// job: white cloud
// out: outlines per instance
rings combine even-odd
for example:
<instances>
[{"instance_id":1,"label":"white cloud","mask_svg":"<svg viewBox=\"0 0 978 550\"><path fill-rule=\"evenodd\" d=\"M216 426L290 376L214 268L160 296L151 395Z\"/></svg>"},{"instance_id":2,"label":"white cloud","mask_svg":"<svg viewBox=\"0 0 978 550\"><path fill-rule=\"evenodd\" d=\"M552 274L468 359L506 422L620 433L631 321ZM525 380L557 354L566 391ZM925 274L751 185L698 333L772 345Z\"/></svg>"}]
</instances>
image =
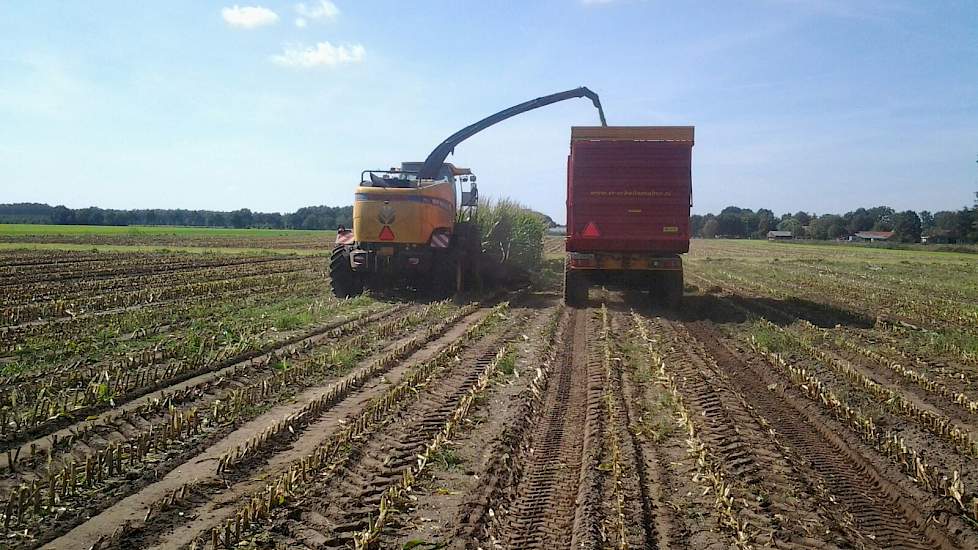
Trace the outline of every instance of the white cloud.
<instances>
[{"instance_id":1,"label":"white cloud","mask_svg":"<svg viewBox=\"0 0 978 550\"><path fill-rule=\"evenodd\" d=\"M300 68L310 68L320 66L334 66L361 62L365 55L365 49L361 44L333 46L329 41L317 43L314 47L287 46L282 54L272 56L271 60L275 63L282 66Z\"/></svg>"},{"instance_id":2,"label":"white cloud","mask_svg":"<svg viewBox=\"0 0 978 550\"><path fill-rule=\"evenodd\" d=\"M319 2L309 5L305 3L298 3L295 7L297 13L302 16L309 19L333 19L340 13L338 8L331 0L319 0Z\"/></svg>"},{"instance_id":3,"label":"white cloud","mask_svg":"<svg viewBox=\"0 0 978 550\"><path fill-rule=\"evenodd\" d=\"M234 27L250 29L273 24L278 21L279 17L274 11L260 6L235 6L228 8L223 8L221 12L222 17L227 24Z\"/></svg>"},{"instance_id":4,"label":"white cloud","mask_svg":"<svg viewBox=\"0 0 978 550\"><path fill-rule=\"evenodd\" d=\"M305 28L307 25L307 20L304 18L300 17L295 19L295 26L299 28Z\"/></svg>"}]
</instances>

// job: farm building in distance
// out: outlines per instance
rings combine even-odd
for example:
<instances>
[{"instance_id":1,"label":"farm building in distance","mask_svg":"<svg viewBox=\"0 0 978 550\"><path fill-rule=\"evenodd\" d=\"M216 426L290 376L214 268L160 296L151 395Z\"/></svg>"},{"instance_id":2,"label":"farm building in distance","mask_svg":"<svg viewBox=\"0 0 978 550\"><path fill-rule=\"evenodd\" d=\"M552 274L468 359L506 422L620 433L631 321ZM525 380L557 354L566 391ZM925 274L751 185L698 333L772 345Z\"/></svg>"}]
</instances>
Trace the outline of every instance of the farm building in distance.
<instances>
[{"instance_id":1,"label":"farm building in distance","mask_svg":"<svg viewBox=\"0 0 978 550\"><path fill-rule=\"evenodd\" d=\"M895 233L891 231L861 231L854 234L850 239L850 241L861 242L867 242L888 241Z\"/></svg>"},{"instance_id":2,"label":"farm building in distance","mask_svg":"<svg viewBox=\"0 0 978 550\"><path fill-rule=\"evenodd\" d=\"M788 240L793 240L793 233L790 231L782 231L772 230L767 233L767 238L769 241Z\"/></svg>"},{"instance_id":3,"label":"farm building in distance","mask_svg":"<svg viewBox=\"0 0 978 550\"><path fill-rule=\"evenodd\" d=\"M956 244L957 240L952 232L948 230L932 230L930 234L922 236L921 241L926 244Z\"/></svg>"}]
</instances>

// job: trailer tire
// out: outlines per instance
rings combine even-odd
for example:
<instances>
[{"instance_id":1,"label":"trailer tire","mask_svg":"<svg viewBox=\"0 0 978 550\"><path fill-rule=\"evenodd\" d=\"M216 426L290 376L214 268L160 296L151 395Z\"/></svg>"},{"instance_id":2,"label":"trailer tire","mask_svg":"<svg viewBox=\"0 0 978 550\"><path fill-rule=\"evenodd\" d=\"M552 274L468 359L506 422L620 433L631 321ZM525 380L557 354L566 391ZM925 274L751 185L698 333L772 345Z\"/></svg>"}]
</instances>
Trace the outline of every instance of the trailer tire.
<instances>
[{"instance_id":1,"label":"trailer tire","mask_svg":"<svg viewBox=\"0 0 978 550\"><path fill-rule=\"evenodd\" d=\"M674 309L678 308L683 298L683 271L660 271L655 278L655 285L652 290L653 301L657 304L670 309Z\"/></svg>"},{"instance_id":2,"label":"trailer tire","mask_svg":"<svg viewBox=\"0 0 978 550\"><path fill-rule=\"evenodd\" d=\"M331 285L334 295L339 298L349 298L363 293L363 281L354 273L350 264L349 252L346 246L342 245L337 245L331 253L329 269L330 268Z\"/></svg>"},{"instance_id":3,"label":"trailer tire","mask_svg":"<svg viewBox=\"0 0 978 550\"><path fill-rule=\"evenodd\" d=\"M570 307L584 307L588 301L589 287L588 282L582 274L569 269L565 265L564 290L564 300L566 305Z\"/></svg>"}]
</instances>

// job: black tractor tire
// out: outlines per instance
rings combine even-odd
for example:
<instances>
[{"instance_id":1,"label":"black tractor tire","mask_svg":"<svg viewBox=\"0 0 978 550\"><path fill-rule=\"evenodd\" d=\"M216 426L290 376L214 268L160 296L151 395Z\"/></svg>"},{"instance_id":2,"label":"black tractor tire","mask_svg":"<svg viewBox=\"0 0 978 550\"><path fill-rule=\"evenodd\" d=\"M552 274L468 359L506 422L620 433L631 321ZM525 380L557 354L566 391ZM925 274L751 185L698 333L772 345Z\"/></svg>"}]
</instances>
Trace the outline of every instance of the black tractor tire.
<instances>
[{"instance_id":1,"label":"black tractor tire","mask_svg":"<svg viewBox=\"0 0 978 550\"><path fill-rule=\"evenodd\" d=\"M349 298L363 293L363 281L352 269L349 257L349 251L346 246L340 245L334 248L331 254L329 267L330 269L331 285L334 295L339 298Z\"/></svg>"},{"instance_id":2,"label":"black tractor tire","mask_svg":"<svg viewBox=\"0 0 978 550\"><path fill-rule=\"evenodd\" d=\"M674 310L680 307L683 296L684 284L682 271L672 271L666 273L665 283L664 306Z\"/></svg>"},{"instance_id":3,"label":"black tractor tire","mask_svg":"<svg viewBox=\"0 0 978 550\"><path fill-rule=\"evenodd\" d=\"M670 309L677 309L681 304L683 293L683 271L662 271L656 272L652 278L652 287L650 291L654 305L661 306Z\"/></svg>"},{"instance_id":4,"label":"black tractor tire","mask_svg":"<svg viewBox=\"0 0 978 550\"><path fill-rule=\"evenodd\" d=\"M452 285L457 295L467 292L478 292L482 291L486 273L483 265L483 257L480 234L477 226L470 222L459 222L454 226L452 238L452 249L455 255L455 261Z\"/></svg>"},{"instance_id":5,"label":"black tractor tire","mask_svg":"<svg viewBox=\"0 0 978 550\"><path fill-rule=\"evenodd\" d=\"M569 307L581 308L586 306L589 296L589 285L584 275L569 269L565 265L564 290L564 298L565 304Z\"/></svg>"},{"instance_id":6,"label":"black tractor tire","mask_svg":"<svg viewBox=\"0 0 978 550\"><path fill-rule=\"evenodd\" d=\"M444 253L436 253L432 260L433 264L430 273L425 278L423 285L426 292L430 297L441 299L449 297L456 293L456 280L458 265L461 260L454 251L448 251Z\"/></svg>"}]
</instances>

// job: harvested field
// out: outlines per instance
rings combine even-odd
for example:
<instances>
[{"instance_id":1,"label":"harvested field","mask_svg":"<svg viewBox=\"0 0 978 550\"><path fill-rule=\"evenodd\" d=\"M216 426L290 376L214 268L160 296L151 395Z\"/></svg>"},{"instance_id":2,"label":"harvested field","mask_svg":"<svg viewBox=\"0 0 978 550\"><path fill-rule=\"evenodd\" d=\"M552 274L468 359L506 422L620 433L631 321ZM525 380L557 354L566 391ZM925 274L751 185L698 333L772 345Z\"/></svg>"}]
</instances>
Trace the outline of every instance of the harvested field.
<instances>
[{"instance_id":1,"label":"harvested field","mask_svg":"<svg viewBox=\"0 0 978 550\"><path fill-rule=\"evenodd\" d=\"M117 251L150 251L158 249L168 249L186 251L201 250L247 252L261 251L312 254L327 251L332 247L336 231L314 230L233 229L197 227L167 226L90 226L11 224L0 224L0 249L31 248L49 250L84 250L93 248Z\"/></svg>"},{"instance_id":2,"label":"harvested field","mask_svg":"<svg viewBox=\"0 0 978 550\"><path fill-rule=\"evenodd\" d=\"M886 548L978 548L978 296L973 263L955 254L727 241L697 241L686 260L687 292L681 310L653 310L644 295L594 288L587 308L562 307L558 289L521 289L474 297L468 303L426 302L410 295L332 299L323 258L294 256L12 251L0 253L0 318L2 339L0 490L5 545L14 548Z\"/></svg>"}]
</instances>

